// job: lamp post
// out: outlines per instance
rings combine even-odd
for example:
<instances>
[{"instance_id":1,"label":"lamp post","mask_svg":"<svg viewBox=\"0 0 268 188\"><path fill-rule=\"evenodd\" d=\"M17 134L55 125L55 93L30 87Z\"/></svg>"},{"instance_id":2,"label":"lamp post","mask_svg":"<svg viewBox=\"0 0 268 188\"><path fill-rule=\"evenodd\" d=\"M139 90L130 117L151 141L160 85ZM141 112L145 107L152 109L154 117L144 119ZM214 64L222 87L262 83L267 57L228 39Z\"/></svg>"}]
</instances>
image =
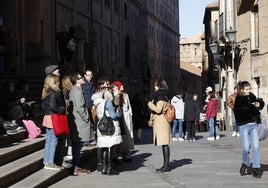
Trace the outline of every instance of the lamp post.
<instances>
[{"instance_id":1,"label":"lamp post","mask_svg":"<svg viewBox=\"0 0 268 188\"><path fill-rule=\"evenodd\" d=\"M236 33L237 31L232 29L230 30L225 31L225 33L227 37L230 42L231 47L232 59L232 65L233 75L233 79L234 85L236 85L237 79L237 77L235 67L235 52L236 42L235 44L236 38Z\"/></svg>"}]
</instances>

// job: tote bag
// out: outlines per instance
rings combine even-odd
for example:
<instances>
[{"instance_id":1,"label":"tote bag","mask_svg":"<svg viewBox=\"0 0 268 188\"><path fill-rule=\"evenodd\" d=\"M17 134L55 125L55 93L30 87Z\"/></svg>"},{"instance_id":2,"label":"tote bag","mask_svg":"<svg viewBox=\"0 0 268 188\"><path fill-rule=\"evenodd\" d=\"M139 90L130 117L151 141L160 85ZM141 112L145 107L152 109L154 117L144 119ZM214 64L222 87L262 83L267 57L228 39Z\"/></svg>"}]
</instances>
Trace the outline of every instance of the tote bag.
<instances>
[{"instance_id":1,"label":"tote bag","mask_svg":"<svg viewBox=\"0 0 268 188\"><path fill-rule=\"evenodd\" d=\"M26 128L28 132L28 137L32 139L38 137L41 133L41 129L38 127L37 126L32 120L22 120L22 121Z\"/></svg>"},{"instance_id":2,"label":"tote bag","mask_svg":"<svg viewBox=\"0 0 268 188\"><path fill-rule=\"evenodd\" d=\"M51 117L53 125L54 132L55 136L59 136L68 135L70 133L69 128L68 120L67 115L63 114L52 114Z\"/></svg>"}]
</instances>

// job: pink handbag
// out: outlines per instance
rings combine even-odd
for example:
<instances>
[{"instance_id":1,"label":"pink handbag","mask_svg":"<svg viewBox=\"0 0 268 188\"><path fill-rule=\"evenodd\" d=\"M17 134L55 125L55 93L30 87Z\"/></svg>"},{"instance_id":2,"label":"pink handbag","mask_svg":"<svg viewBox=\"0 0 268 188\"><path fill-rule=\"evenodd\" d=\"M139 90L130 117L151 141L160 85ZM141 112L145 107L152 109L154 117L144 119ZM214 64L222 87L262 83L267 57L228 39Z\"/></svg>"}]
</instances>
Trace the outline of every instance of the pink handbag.
<instances>
[{"instance_id":1,"label":"pink handbag","mask_svg":"<svg viewBox=\"0 0 268 188\"><path fill-rule=\"evenodd\" d=\"M41 129L38 127L36 125L32 120L22 120L22 121L24 124L29 134L28 133L28 137L33 139L34 138L38 137L41 133Z\"/></svg>"}]
</instances>

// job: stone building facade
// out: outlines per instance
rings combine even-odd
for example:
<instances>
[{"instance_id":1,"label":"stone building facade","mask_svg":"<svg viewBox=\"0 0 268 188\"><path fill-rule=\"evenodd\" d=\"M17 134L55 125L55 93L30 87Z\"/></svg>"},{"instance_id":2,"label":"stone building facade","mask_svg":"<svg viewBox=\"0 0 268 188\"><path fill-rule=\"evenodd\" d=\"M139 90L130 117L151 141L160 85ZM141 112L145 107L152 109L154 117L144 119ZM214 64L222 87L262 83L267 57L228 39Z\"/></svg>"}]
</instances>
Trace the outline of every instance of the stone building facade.
<instances>
[{"instance_id":1,"label":"stone building facade","mask_svg":"<svg viewBox=\"0 0 268 188\"><path fill-rule=\"evenodd\" d=\"M238 81L246 80L250 82L252 88L252 92L258 97L262 97L267 104L268 98L268 67L266 62L268 61L268 49L267 45L268 34L267 30L268 26L267 20L268 12L268 3L264 0L238 0L234 1L224 0L218 0L219 12L219 18L214 22L206 22L206 26L211 28L215 31L206 35L206 42L207 50L210 56L210 66L218 62L212 58L212 54L209 50L209 45L215 42L219 44L219 48L217 54L217 56L221 58L220 64L221 70L221 80L225 81L222 85L225 93L222 98L225 102L227 98L233 91L233 88ZM226 36L229 30L236 31L235 39L233 42ZM225 105L224 109L225 109L227 124L231 125L230 111ZM267 108L265 107L261 112L263 116L267 118Z\"/></svg>"},{"instance_id":2,"label":"stone building facade","mask_svg":"<svg viewBox=\"0 0 268 188\"><path fill-rule=\"evenodd\" d=\"M75 61L79 70L83 70L89 68L93 70L97 78L105 76L113 80L119 80L123 81L127 91L131 93L137 92L146 95L151 89L151 83L154 78L161 76L166 79L172 90L177 90L179 77L178 73L179 57L178 47L179 41L179 4L178 0L163 1L159 0L154 1L148 0L27 0L23 1L9 0L2 0L0 6L1 13L0 18L0 24L13 29L17 35L18 47L18 54L16 62L18 73L43 75L45 66L56 62L59 58L59 52L55 35L64 25L75 28L76 49L75 54Z\"/></svg>"}]
</instances>

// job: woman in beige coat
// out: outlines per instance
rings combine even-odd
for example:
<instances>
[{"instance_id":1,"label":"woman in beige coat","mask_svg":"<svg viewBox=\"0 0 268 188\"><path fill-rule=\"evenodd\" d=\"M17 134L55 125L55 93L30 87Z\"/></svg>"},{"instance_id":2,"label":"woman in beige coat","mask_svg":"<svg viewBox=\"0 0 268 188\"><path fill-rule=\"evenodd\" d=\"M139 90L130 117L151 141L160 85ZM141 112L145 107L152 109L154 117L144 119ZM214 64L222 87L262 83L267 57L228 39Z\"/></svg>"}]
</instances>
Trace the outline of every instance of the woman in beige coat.
<instances>
[{"instance_id":1,"label":"woman in beige coat","mask_svg":"<svg viewBox=\"0 0 268 188\"><path fill-rule=\"evenodd\" d=\"M165 119L164 114L167 110L168 104L169 106L168 91L168 87L165 81L163 80L156 80L154 85L154 89L155 91L152 98L152 101L148 102L148 106L151 111L152 111L153 115L153 139L154 145L158 146L162 146L162 148L164 163L162 167L156 170L158 172L163 172L170 171L169 164L170 152L169 145L171 142L171 130L170 123Z\"/></svg>"}]
</instances>

